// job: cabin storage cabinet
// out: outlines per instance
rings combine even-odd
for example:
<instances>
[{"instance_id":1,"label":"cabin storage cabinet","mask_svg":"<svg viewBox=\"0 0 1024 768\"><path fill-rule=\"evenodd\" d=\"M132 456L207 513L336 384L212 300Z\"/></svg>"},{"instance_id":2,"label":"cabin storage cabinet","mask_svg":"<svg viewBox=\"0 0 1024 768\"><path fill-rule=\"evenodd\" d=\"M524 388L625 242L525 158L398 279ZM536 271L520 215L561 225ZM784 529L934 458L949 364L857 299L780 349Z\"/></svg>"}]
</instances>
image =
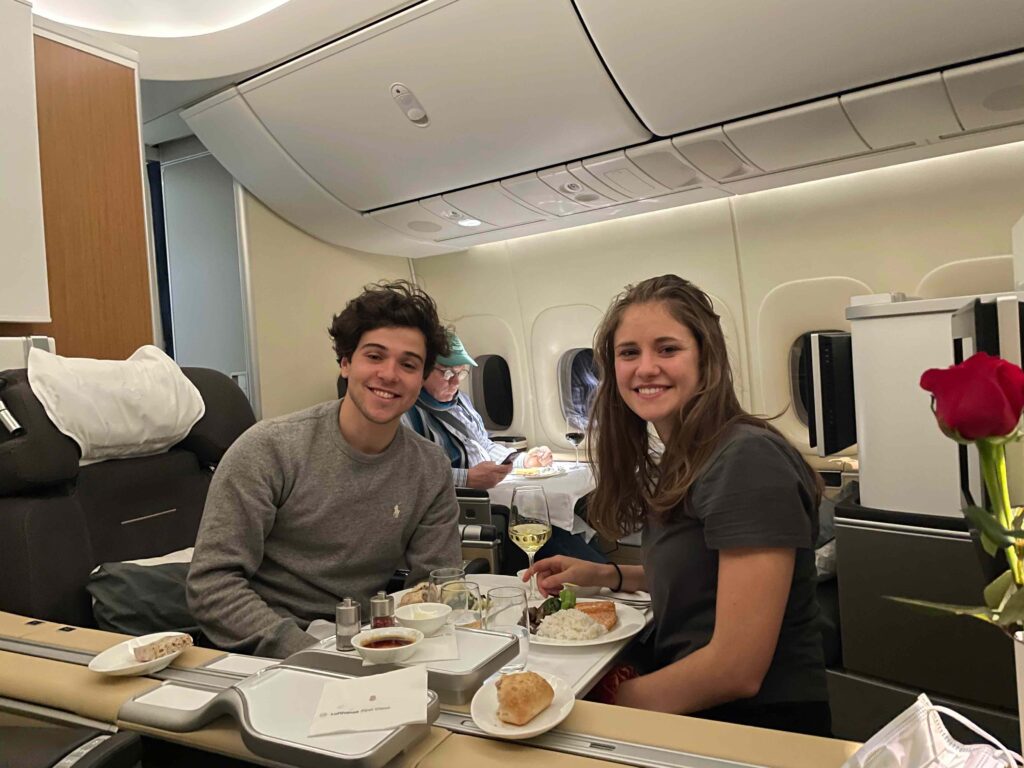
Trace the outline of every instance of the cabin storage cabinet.
<instances>
[{"instance_id":1,"label":"cabin storage cabinet","mask_svg":"<svg viewBox=\"0 0 1024 768\"><path fill-rule=\"evenodd\" d=\"M36 107L31 4L22 0L0 0L0 102L4 109L4 128L0 145L0 315L0 321L25 322L50 320L44 238Z\"/></svg>"}]
</instances>

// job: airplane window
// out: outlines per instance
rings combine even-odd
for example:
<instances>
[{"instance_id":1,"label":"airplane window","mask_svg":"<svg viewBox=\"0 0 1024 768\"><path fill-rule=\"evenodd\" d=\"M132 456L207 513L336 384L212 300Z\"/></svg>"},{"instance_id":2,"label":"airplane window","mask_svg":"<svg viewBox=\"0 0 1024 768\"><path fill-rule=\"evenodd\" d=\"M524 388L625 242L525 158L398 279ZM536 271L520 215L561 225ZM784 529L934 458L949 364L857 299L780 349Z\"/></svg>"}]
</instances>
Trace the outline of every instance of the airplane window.
<instances>
[{"instance_id":1,"label":"airplane window","mask_svg":"<svg viewBox=\"0 0 1024 768\"><path fill-rule=\"evenodd\" d=\"M796 416L804 426L808 426L808 409L813 407L812 396L812 377L809 340L812 334L834 332L829 330L815 330L803 334L795 340L789 351L789 362L791 393L791 400Z\"/></svg>"},{"instance_id":2,"label":"airplane window","mask_svg":"<svg viewBox=\"0 0 1024 768\"><path fill-rule=\"evenodd\" d=\"M570 350L563 354L559 361L559 384L562 415L571 431L585 431L588 422L592 397L598 386L597 370L592 348L578 348Z\"/></svg>"},{"instance_id":3,"label":"airplane window","mask_svg":"<svg viewBox=\"0 0 1024 768\"><path fill-rule=\"evenodd\" d=\"M483 355L475 357L479 366L471 372L472 401L482 417L486 428L490 430L505 430L511 427L514 415L513 394L509 367L505 359L499 355Z\"/></svg>"}]
</instances>

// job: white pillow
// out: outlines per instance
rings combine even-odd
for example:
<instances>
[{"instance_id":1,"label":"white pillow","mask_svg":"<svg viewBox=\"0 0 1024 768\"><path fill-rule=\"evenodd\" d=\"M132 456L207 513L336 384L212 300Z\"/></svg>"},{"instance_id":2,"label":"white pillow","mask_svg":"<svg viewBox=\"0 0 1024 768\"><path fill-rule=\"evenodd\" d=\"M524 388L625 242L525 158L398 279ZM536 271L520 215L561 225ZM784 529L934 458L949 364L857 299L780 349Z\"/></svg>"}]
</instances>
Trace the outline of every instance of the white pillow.
<instances>
[{"instance_id":1,"label":"white pillow","mask_svg":"<svg viewBox=\"0 0 1024 768\"><path fill-rule=\"evenodd\" d=\"M77 443L81 449L80 466L108 459L151 455L163 452L184 438L206 410L199 392L173 360L155 346L145 345L138 350L126 361L115 361L61 357L37 348L31 349L28 360L28 377L31 388L58 429Z\"/></svg>"}]
</instances>

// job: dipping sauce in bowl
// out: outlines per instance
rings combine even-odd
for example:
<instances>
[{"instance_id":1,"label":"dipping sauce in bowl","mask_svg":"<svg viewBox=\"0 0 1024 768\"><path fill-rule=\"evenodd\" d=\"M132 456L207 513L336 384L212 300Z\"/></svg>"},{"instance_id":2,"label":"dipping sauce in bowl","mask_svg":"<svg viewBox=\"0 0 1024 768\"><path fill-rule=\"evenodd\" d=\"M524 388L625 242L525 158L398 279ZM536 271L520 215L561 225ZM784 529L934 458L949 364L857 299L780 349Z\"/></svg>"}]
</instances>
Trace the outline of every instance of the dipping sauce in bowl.
<instances>
[{"instance_id":1,"label":"dipping sauce in bowl","mask_svg":"<svg viewBox=\"0 0 1024 768\"><path fill-rule=\"evenodd\" d=\"M410 639L399 637L382 637L382 638L363 643L362 647L370 649L381 649L398 648L410 645L415 641Z\"/></svg>"},{"instance_id":2,"label":"dipping sauce in bowl","mask_svg":"<svg viewBox=\"0 0 1024 768\"><path fill-rule=\"evenodd\" d=\"M389 627L368 630L358 634L351 640L355 650L364 660L374 663L394 663L403 661L411 656L424 637L423 633L415 629L402 627Z\"/></svg>"}]
</instances>

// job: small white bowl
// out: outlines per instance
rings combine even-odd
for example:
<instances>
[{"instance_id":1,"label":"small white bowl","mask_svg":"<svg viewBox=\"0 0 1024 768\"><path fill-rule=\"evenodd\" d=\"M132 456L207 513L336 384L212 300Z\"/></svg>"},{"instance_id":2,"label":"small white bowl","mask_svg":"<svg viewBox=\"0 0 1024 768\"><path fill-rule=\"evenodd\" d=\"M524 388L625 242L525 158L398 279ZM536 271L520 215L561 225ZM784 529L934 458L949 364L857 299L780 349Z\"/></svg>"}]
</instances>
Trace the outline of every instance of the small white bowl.
<instances>
[{"instance_id":1,"label":"small white bowl","mask_svg":"<svg viewBox=\"0 0 1024 768\"><path fill-rule=\"evenodd\" d=\"M385 627L361 632L352 638L353 645L358 654L365 660L377 664L396 663L409 658L414 652L424 637L423 633L418 630L404 627ZM392 648L369 648L364 645L388 637L396 637L412 641L408 645Z\"/></svg>"},{"instance_id":2,"label":"small white bowl","mask_svg":"<svg viewBox=\"0 0 1024 768\"><path fill-rule=\"evenodd\" d=\"M400 624L404 627L419 630L426 637L432 636L445 626L448 617L452 610L451 606L440 603L427 602L402 606L396 609L395 615Z\"/></svg>"}]
</instances>

